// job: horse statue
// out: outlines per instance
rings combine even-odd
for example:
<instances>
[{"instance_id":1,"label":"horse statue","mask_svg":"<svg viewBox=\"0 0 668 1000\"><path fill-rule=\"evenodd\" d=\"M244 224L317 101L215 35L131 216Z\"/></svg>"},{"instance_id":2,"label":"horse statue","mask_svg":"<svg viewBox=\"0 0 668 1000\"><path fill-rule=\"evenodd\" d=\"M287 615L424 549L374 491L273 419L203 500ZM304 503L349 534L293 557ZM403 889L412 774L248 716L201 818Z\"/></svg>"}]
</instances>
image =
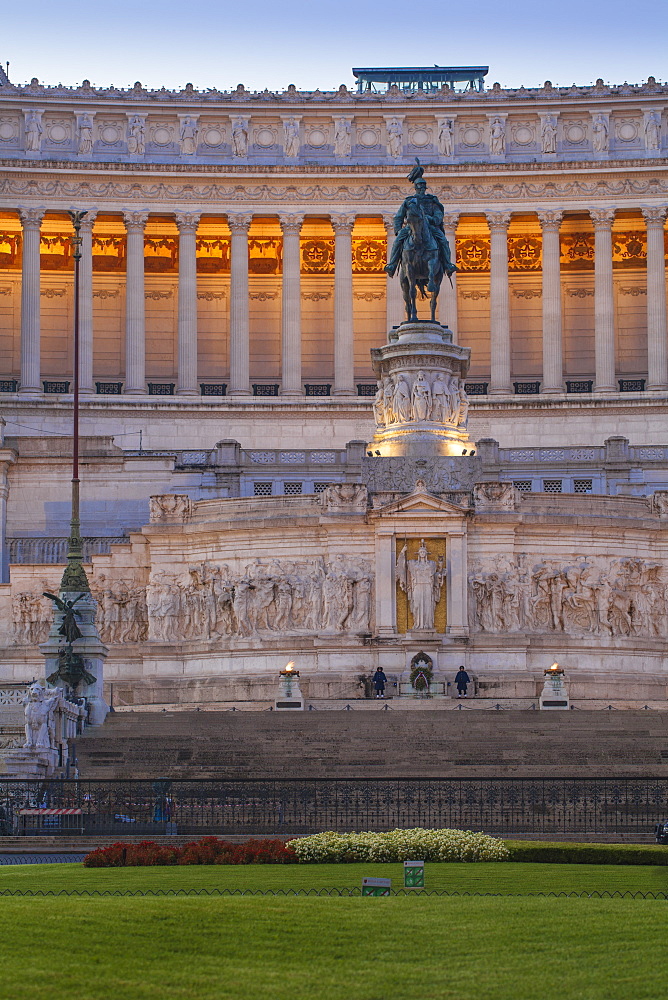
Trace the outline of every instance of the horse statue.
<instances>
[{"instance_id":1,"label":"horse statue","mask_svg":"<svg viewBox=\"0 0 668 1000\"><path fill-rule=\"evenodd\" d=\"M409 199L405 216L405 225L411 231L402 248L400 263L400 283L405 304L408 322L417 321L417 292L424 299L430 294L430 313L432 322L436 322L436 306L444 271L438 252L438 247L425 214L415 199Z\"/></svg>"},{"instance_id":2,"label":"horse statue","mask_svg":"<svg viewBox=\"0 0 668 1000\"><path fill-rule=\"evenodd\" d=\"M406 198L394 219L395 238L390 259L384 270L392 277L400 265L400 280L408 322L418 321L416 304L418 291L423 299L430 295L431 321L436 323L436 305L444 273L450 278L457 268L452 261L448 242L443 229L444 207L435 195L427 193L423 167L416 157L416 165L408 176L409 181L414 183L415 193Z\"/></svg>"}]
</instances>

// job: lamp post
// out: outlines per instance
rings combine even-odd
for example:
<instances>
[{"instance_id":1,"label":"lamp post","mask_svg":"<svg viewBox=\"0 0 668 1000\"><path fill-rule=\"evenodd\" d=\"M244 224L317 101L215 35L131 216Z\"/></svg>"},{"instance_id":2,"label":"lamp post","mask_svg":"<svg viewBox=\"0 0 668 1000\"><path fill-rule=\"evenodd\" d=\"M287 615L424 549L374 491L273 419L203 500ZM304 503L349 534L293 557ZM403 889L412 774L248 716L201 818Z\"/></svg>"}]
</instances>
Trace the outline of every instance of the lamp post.
<instances>
[{"instance_id":1,"label":"lamp post","mask_svg":"<svg viewBox=\"0 0 668 1000\"><path fill-rule=\"evenodd\" d=\"M79 365L80 343L79 316L79 293L81 249L82 238L80 234L81 223L87 212L83 211L70 210L69 214L74 228L74 234L72 241L74 264L74 361L73 384L73 440L71 496L71 516L67 560L61 583L61 591L81 593L88 593L90 589L83 565L82 546L80 531L80 492L79 469Z\"/></svg>"}]
</instances>

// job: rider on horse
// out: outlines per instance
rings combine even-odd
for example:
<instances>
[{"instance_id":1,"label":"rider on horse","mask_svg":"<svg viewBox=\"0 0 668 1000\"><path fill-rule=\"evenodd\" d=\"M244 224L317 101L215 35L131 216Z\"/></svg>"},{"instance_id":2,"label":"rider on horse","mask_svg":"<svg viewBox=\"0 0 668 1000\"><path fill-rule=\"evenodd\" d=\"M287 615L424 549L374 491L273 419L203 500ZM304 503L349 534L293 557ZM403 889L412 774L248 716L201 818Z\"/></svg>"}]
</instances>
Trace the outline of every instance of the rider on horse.
<instances>
[{"instance_id":1,"label":"rider on horse","mask_svg":"<svg viewBox=\"0 0 668 1000\"><path fill-rule=\"evenodd\" d=\"M428 224L429 233L432 239L432 246L428 248L429 283L427 287L429 292L437 291L434 275L440 261L444 273L449 276L457 270L451 259L450 248L443 229L444 207L435 195L426 193L426 182L423 177L424 169L416 157L416 165L407 177L414 184L416 193L406 198L394 218L395 240L393 244L390 259L384 270L393 277L400 262L404 245L411 235L411 229L405 223L408 212L416 210L422 214Z\"/></svg>"}]
</instances>

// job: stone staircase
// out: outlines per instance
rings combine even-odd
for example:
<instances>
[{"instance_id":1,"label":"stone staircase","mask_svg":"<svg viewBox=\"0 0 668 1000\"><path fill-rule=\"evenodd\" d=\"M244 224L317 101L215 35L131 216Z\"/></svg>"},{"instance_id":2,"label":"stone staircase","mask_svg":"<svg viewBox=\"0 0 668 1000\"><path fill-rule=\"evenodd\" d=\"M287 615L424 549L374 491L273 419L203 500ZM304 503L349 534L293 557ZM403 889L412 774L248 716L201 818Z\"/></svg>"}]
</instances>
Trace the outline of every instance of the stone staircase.
<instances>
[{"instance_id":1,"label":"stone staircase","mask_svg":"<svg viewBox=\"0 0 668 1000\"><path fill-rule=\"evenodd\" d=\"M77 739L75 752L82 778L228 778L389 777L563 776L668 776L668 713L650 710L545 712L513 710L495 711L469 709L465 711L437 710L427 712L361 711L318 711L289 715L272 712L200 712L115 713L98 729Z\"/></svg>"}]
</instances>

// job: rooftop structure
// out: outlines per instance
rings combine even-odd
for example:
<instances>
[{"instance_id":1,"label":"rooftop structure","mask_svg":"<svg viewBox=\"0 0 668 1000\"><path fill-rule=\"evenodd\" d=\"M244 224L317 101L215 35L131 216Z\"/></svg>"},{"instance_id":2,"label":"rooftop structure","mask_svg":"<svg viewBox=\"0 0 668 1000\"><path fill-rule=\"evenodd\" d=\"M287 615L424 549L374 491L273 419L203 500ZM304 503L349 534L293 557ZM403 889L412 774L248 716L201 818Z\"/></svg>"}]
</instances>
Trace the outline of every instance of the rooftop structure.
<instances>
[{"instance_id":1,"label":"rooftop structure","mask_svg":"<svg viewBox=\"0 0 668 1000\"><path fill-rule=\"evenodd\" d=\"M358 91L385 91L394 85L405 91L435 91L445 86L455 89L484 91L484 79L490 68L486 66L472 67L446 67L435 65L431 67L407 67L353 68L352 72L358 83ZM457 88L454 84L465 84Z\"/></svg>"}]
</instances>

